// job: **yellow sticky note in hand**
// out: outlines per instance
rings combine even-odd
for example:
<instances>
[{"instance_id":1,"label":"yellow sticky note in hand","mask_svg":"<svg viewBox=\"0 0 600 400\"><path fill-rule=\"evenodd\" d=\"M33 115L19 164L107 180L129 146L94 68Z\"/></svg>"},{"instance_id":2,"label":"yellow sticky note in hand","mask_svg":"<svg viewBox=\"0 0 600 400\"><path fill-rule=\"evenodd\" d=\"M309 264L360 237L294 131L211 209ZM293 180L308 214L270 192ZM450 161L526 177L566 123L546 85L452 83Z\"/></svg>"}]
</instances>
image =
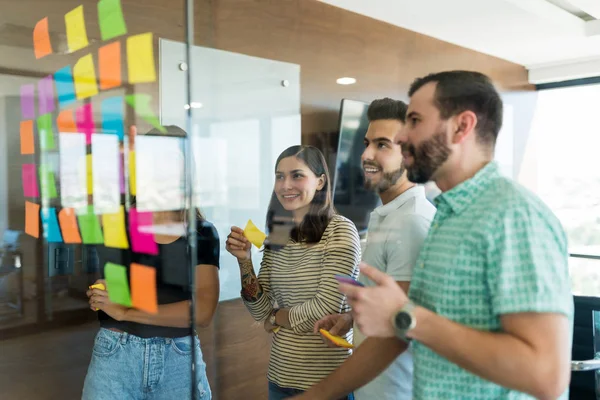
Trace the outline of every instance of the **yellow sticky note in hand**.
<instances>
[{"instance_id":1,"label":"yellow sticky note in hand","mask_svg":"<svg viewBox=\"0 0 600 400\"><path fill-rule=\"evenodd\" d=\"M250 220L249 220L244 230L244 235L252 244L258 248L261 248L267 236Z\"/></svg>"}]
</instances>

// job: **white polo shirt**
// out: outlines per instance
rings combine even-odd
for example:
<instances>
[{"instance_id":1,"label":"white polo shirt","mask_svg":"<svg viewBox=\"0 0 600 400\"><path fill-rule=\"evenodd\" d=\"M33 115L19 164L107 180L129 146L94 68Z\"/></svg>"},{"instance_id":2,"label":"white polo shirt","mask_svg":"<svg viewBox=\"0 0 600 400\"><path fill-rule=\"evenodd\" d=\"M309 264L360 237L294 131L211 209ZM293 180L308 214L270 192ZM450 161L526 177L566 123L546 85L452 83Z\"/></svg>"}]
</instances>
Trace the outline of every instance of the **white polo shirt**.
<instances>
[{"instance_id":1,"label":"white polo shirt","mask_svg":"<svg viewBox=\"0 0 600 400\"><path fill-rule=\"evenodd\" d=\"M415 186L400 195L388 204L378 207L371 213L368 226L366 244L363 252L362 260L368 264L390 275L397 281L410 281L415 263L436 211L435 207L427 200L423 186ZM412 400L413 361L410 346L406 351L399 356L385 371L372 381L354 393L357 400ZM354 346L359 346L366 337L354 326ZM359 281L367 286L374 286L373 282L363 276L359 276Z\"/></svg>"}]
</instances>

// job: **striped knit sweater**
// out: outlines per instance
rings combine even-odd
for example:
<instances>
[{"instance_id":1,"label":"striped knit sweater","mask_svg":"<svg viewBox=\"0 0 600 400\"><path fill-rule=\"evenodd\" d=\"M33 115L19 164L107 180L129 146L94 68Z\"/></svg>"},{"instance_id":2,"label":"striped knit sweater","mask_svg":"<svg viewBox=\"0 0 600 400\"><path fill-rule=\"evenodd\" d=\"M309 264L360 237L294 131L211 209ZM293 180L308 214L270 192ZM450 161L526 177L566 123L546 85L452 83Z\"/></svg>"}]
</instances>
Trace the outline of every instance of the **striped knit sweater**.
<instances>
[{"instance_id":1,"label":"striped knit sweater","mask_svg":"<svg viewBox=\"0 0 600 400\"><path fill-rule=\"evenodd\" d=\"M349 311L345 297L338 290L338 284L333 275L344 274L356 277L358 272L357 268L360 258L360 246L358 234L354 224L343 216L336 215L329 223L319 243L311 245L291 241L280 251L265 250L258 278L264 292L261 298L254 302L244 301L253 318L258 321L266 320L276 304L279 308L290 308L289 317L292 329L281 328L273 339L268 374L268 380L282 387L305 390L327 376L343 363L350 354L349 350L341 348L330 348L325 345L319 335L313 333L314 323L326 315ZM347 339L352 340L349 332Z\"/></svg>"}]
</instances>

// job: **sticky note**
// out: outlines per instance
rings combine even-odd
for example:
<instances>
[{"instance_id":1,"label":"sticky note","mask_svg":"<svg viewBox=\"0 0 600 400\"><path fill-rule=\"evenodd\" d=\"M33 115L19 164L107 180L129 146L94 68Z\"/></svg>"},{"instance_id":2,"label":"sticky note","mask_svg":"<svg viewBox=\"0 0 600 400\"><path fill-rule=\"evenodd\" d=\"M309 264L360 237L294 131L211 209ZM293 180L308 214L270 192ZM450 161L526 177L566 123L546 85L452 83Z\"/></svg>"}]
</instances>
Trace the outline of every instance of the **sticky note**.
<instances>
[{"instance_id":1,"label":"sticky note","mask_svg":"<svg viewBox=\"0 0 600 400\"><path fill-rule=\"evenodd\" d=\"M60 69L54 74L55 79L56 89L60 108L64 108L74 103L76 99L75 89L72 70L70 66L65 67Z\"/></svg>"},{"instance_id":2,"label":"sticky note","mask_svg":"<svg viewBox=\"0 0 600 400\"><path fill-rule=\"evenodd\" d=\"M111 302L129 307L132 306L127 275L127 271L125 266L108 262L104 268L104 274L109 297Z\"/></svg>"},{"instance_id":3,"label":"sticky note","mask_svg":"<svg viewBox=\"0 0 600 400\"><path fill-rule=\"evenodd\" d=\"M151 230L153 223L153 214L150 212L138 212L135 208L131 208L129 212L129 229L131 240L131 247L134 252L154 255L158 255L158 246L154 239L153 234L149 233L149 227Z\"/></svg>"},{"instance_id":4,"label":"sticky note","mask_svg":"<svg viewBox=\"0 0 600 400\"><path fill-rule=\"evenodd\" d=\"M127 37L127 52L128 74L128 79L130 84L153 82L156 81L156 76L153 43L153 36L151 32L138 35Z\"/></svg>"},{"instance_id":5,"label":"sticky note","mask_svg":"<svg viewBox=\"0 0 600 400\"><path fill-rule=\"evenodd\" d=\"M85 138L82 134L62 133L59 136L60 149L59 156L60 190L61 204L63 208L73 208L79 214L82 209L84 212L88 204L87 181L86 149Z\"/></svg>"},{"instance_id":6,"label":"sticky note","mask_svg":"<svg viewBox=\"0 0 600 400\"><path fill-rule=\"evenodd\" d=\"M40 205L26 201L25 204L25 233L35 238L39 238L39 227L40 209Z\"/></svg>"},{"instance_id":7,"label":"sticky note","mask_svg":"<svg viewBox=\"0 0 600 400\"><path fill-rule=\"evenodd\" d=\"M135 151L130 151L129 154L128 166L129 168L129 179L130 189L131 195L136 196L136 189L137 185L136 178L136 162Z\"/></svg>"},{"instance_id":8,"label":"sticky note","mask_svg":"<svg viewBox=\"0 0 600 400\"><path fill-rule=\"evenodd\" d=\"M38 81L38 89L39 111L40 114L45 114L53 112L55 108L55 104L54 99L55 99L54 88L54 80L52 74Z\"/></svg>"},{"instance_id":9,"label":"sticky note","mask_svg":"<svg viewBox=\"0 0 600 400\"><path fill-rule=\"evenodd\" d=\"M23 187L24 197L39 197L39 192L37 180L36 168L35 164L22 164L22 183Z\"/></svg>"},{"instance_id":10,"label":"sticky note","mask_svg":"<svg viewBox=\"0 0 600 400\"><path fill-rule=\"evenodd\" d=\"M31 119L35 118L35 107L34 103L35 89L35 85L31 84L22 86L20 91L21 95L21 110L23 119Z\"/></svg>"},{"instance_id":11,"label":"sticky note","mask_svg":"<svg viewBox=\"0 0 600 400\"><path fill-rule=\"evenodd\" d=\"M39 137L40 149L44 151L49 150L55 149L54 135L53 131L52 122L52 114L46 114L41 116L37 119L38 137Z\"/></svg>"},{"instance_id":12,"label":"sticky note","mask_svg":"<svg viewBox=\"0 0 600 400\"><path fill-rule=\"evenodd\" d=\"M76 97L78 99L85 99L97 95L98 91L95 68L92 56L91 54L87 54L78 60L73 69L74 81Z\"/></svg>"},{"instance_id":13,"label":"sticky note","mask_svg":"<svg viewBox=\"0 0 600 400\"><path fill-rule=\"evenodd\" d=\"M114 135L94 134L92 138L92 170L94 205L97 214L113 214L119 212L121 200L119 182L119 167L120 151L118 137Z\"/></svg>"},{"instance_id":14,"label":"sticky note","mask_svg":"<svg viewBox=\"0 0 600 400\"><path fill-rule=\"evenodd\" d=\"M74 52L88 46L88 40L85 23L83 5L80 5L66 14L65 15L65 21L67 37L67 41L69 52Z\"/></svg>"},{"instance_id":15,"label":"sticky note","mask_svg":"<svg viewBox=\"0 0 600 400\"><path fill-rule=\"evenodd\" d=\"M127 95L125 99L128 105L132 107L137 115L149 123L163 133L167 132L165 128L161 125L157 117L152 110L150 106L151 96L146 94L138 94L134 95Z\"/></svg>"},{"instance_id":16,"label":"sticky note","mask_svg":"<svg viewBox=\"0 0 600 400\"><path fill-rule=\"evenodd\" d=\"M135 263L131 263L131 290L133 307L146 312L155 314L158 313L156 282L156 268Z\"/></svg>"},{"instance_id":17,"label":"sticky note","mask_svg":"<svg viewBox=\"0 0 600 400\"><path fill-rule=\"evenodd\" d=\"M77 219L78 219L80 229L82 238L84 244L103 244L104 242L103 234L101 228L98 218L94 212L94 207L88 204L87 209L85 214L78 215Z\"/></svg>"},{"instance_id":18,"label":"sticky note","mask_svg":"<svg viewBox=\"0 0 600 400\"><path fill-rule=\"evenodd\" d=\"M120 0L102 0L98 2L98 18L100 27L101 35L103 41L109 40L127 33L127 29L123 15L122 8Z\"/></svg>"},{"instance_id":19,"label":"sticky note","mask_svg":"<svg viewBox=\"0 0 600 400\"><path fill-rule=\"evenodd\" d=\"M102 214L102 223L104 231L104 242L105 246L110 247L124 249L128 249L129 245L126 233L124 207L120 206L118 213L108 214Z\"/></svg>"},{"instance_id":20,"label":"sticky note","mask_svg":"<svg viewBox=\"0 0 600 400\"><path fill-rule=\"evenodd\" d=\"M87 154L86 156L86 160L87 182L87 194L93 194L93 159L91 154Z\"/></svg>"},{"instance_id":21,"label":"sticky note","mask_svg":"<svg viewBox=\"0 0 600 400\"><path fill-rule=\"evenodd\" d=\"M57 120L57 126L59 134L62 133L73 133L77 132L77 128L74 116L73 110L64 110L58 115Z\"/></svg>"},{"instance_id":22,"label":"sticky note","mask_svg":"<svg viewBox=\"0 0 600 400\"><path fill-rule=\"evenodd\" d=\"M123 97L119 96L117 97L113 97L107 98L101 102L102 124L102 129L103 133L117 135L119 140L123 140L124 134L124 104Z\"/></svg>"},{"instance_id":23,"label":"sticky note","mask_svg":"<svg viewBox=\"0 0 600 400\"><path fill-rule=\"evenodd\" d=\"M48 199L52 199L57 198L57 194L55 182L55 176L54 172L50 170L49 166L45 164L41 164L39 167L39 171L41 187L42 198Z\"/></svg>"},{"instance_id":24,"label":"sticky note","mask_svg":"<svg viewBox=\"0 0 600 400\"><path fill-rule=\"evenodd\" d=\"M266 234L261 231L252 221L253 220L248 220L247 224L244 230L244 235L252 244L258 248L261 248L266 238Z\"/></svg>"},{"instance_id":25,"label":"sticky note","mask_svg":"<svg viewBox=\"0 0 600 400\"><path fill-rule=\"evenodd\" d=\"M53 50L52 49L49 33L48 18L46 17L37 22L33 32L33 37L34 51L36 59L39 59L48 55L52 54Z\"/></svg>"},{"instance_id":26,"label":"sticky note","mask_svg":"<svg viewBox=\"0 0 600 400\"><path fill-rule=\"evenodd\" d=\"M62 235L60 231L55 208L43 208L41 214L43 230L43 237L49 242L55 243L59 243L63 242Z\"/></svg>"},{"instance_id":27,"label":"sticky note","mask_svg":"<svg viewBox=\"0 0 600 400\"><path fill-rule=\"evenodd\" d=\"M59 222L61 229L63 238L65 243L75 244L83 242L80 235L76 217L74 209L70 208L63 208L58 215Z\"/></svg>"},{"instance_id":28,"label":"sticky note","mask_svg":"<svg viewBox=\"0 0 600 400\"><path fill-rule=\"evenodd\" d=\"M120 193L123 194L125 193L125 188L124 167L124 158L122 153L121 152L119 159L119 181Z\"/></svg>"},{"instance_id":29,"label":"sticky note","mask_svg":"<svg viewBox=\"0 0 600 400\"><path fill-rule=\"evenodd\" d=\"M34 154L35 152L34 143L33 122L31 119L26 121L21 121L20 126L20 144L21 154L25 155Z\"/></svg>"},{"instance_id":30,"label":"sticky note","mask_svg":"<svg viewBox=\"0 0 600 400\"><path fill-rule=\"evenodd\" d=\"M91 144L92 138L92 134L95 128L93 117L92 103L88 103L76 109L76 119L77 131L84 134L86 138L86 143L87 145Z\"/></svg>"},{"instance_id":31,"label":"sticky note","mask_svg":"<svg viewBox=\"0 0 600 400\"><path fill-rule=\"evenodd\" d=\"M101 47L98 52L99 62L99 69L100 89L105 90L121 86L122 81L121 70L121 42L119 41Z\"/></svg>"}]
</instances>

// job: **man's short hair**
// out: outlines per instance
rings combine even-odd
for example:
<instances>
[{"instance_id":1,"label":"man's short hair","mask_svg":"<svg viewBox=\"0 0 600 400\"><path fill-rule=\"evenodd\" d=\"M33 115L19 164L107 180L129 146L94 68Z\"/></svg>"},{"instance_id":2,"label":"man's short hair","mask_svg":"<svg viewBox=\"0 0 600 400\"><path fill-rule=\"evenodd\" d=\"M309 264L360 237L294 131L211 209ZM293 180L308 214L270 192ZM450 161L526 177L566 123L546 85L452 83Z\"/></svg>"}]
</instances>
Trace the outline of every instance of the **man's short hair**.
<instances>
[{"instance_id":1,"label":"man's short hair","mask_svg":"<svg viewBox=\"0 0 600 400\"><path fill-rule=\"evenodd\" d=\"M405 124L407 109L408 108L407 104L401 101L388 98L381 98L373 101L368 108L367 115L369 122L380 120L397 120Z\"/></svg>"},{"instance_id":2,"label":"man's short hair","mask_svg":"<svg viewBox=\"0 0 600 400\"><path fill-rule=\"evenodd\" d=\"M485 145L494 146L503 121L503 106L502 101L490 78L480 72L456 70L430 74L424 77L416 79L410 87L409 92L410 97L423 86L430 82L437 82L434 102L440 112L441 118L445 120L462 112L469 110L475 113L478 120L476 128L477 136L480 143Z\"/></svg>"}]
</instances>

